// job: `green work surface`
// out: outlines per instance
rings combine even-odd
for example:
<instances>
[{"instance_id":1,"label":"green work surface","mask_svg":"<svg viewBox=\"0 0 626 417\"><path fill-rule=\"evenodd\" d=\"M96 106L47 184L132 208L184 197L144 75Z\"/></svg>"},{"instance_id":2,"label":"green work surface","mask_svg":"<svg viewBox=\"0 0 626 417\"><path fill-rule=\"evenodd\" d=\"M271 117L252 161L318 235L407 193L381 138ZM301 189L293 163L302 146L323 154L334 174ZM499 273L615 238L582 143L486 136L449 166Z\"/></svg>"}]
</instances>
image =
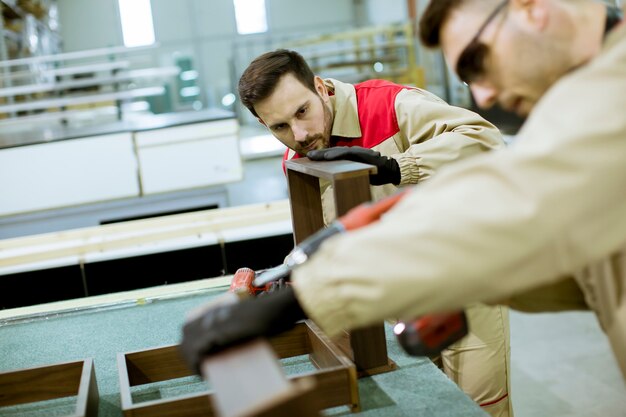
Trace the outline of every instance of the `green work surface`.
<instances>
[{"instance_id":1,"label":"green work surface","mask_svg":"<svg viewBox=\"0 0 626 417\"><path fill-rule=\"evenodd\" d=\"M116 355L120 353L173 344L180 342L181 328L187 312L224 292L226 288L218 288L193 295L120 305L116 307L94 308L68 314L50 314L44 317L21 322L7 321L0 323L0 371L5 371L93 358L100 397L99 417L122 417L120 401ZM347 407L338 407L324 412L329 415L382 416L386 417L405 416L446 416L483 417L487 415L437 368L427 359L410 357L403 353L388 328L387 332L389 355L398 365L398 369L392 372L360 379L359 387L362 409L361 413L351 414ZM135 402L196 392L207 388L197 377L190 377L132 389ZM30 416L70 414L73 402L69 398L17 407L0 407L0 416ZM296 357L283 362L286 373L296 373L311 366L304 357Z\"/></svg>"}]
</instances>

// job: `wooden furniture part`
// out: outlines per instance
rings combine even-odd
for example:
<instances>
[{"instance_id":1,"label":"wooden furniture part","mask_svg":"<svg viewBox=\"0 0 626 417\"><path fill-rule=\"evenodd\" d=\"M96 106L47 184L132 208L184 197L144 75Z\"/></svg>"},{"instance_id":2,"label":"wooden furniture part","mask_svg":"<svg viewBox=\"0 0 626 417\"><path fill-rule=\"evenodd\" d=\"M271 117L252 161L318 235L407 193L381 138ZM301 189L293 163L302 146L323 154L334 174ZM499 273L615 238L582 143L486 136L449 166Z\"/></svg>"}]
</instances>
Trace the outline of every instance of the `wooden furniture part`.
<instances>
[{"instance_id":1,"label":"wooden furniture part","mask_svg":"<svg viewBox=\"0 0 626 417\"><path fill-rule=\"evenodd\" d=\"M341 216L355 206L371 200L369 173L376 173L376 168L370 165L348 161L333 161L317 162L304 158L285 161L289 189L295 244L299 243L315 232L324 227L319 180L323 179L331 182L333 186L336 215ZM381 323L370 327L351 331L348 337L335 340L348 356L352 358L361 376L383 373L396 369L395 363L388 358L384 328L385 324Z\"/></svg>"},{"instance_id":2,"label":"wooden furniture part","mask_svg":"<svg viewBox=\"0 0 626 417\"><path fill-rule=\"evenodd\" d=\"M349 359L310 321L305 321L289 331L268 340L278 358L285 358L308 354L311 361L317 370L313 372L287 376L295 384L290 391L283 389L279 380L273 387L272 393L281 393L285 396L273 399L285 407L302 400L307 404L306 410L314 410L346 405L353 411L359 411L359 400L356 376L356 369ZM131 387L188 376L192 374L179 356L177 344L158 348L118 354L118 366L122 407L125 417L150 417L173 416L204 417L216 415L213 396L207 392L196 393L170 398L134 403L131 394ZM217 370L210 382L222 394L226 394L224 406L227 412L233 411L229 407L248 403L242 385L244 381L261 392L267 392L263 384L268 384L267 371L267 351L255 344L248 352L250 356L238 355L242 361L247 357L253 363L239 362L237 367L229 366ZM273 410L264 414L258 408L256 416L267 415L277 416L284 415L306 415L299 413L278 414L275 402L267 404ZM233 372L246 372L246 377L238 375L234 379ZM317 404L310 405L311 395L317 397ZM310 378L315 382L314 390L310 385ZM218 387L216 384L238 384ZM264 365L259 365L263 358L266 358ZM240 404L234 405L230 400Z\"/></svg>"},{"instance_id":3,"label":"wooden furniture part","mask_svg":"<svg viewBox=\"0 0 626 417\"><path fill-rule=\"evenodd\" d=\"M97 416L99 398L94 366L92 358L81 361L64 363L0 373L0 407L4 407L37 402L73 396L77 396L75 412L66 417L93 417Z\"/></svg>"}]
</instances>

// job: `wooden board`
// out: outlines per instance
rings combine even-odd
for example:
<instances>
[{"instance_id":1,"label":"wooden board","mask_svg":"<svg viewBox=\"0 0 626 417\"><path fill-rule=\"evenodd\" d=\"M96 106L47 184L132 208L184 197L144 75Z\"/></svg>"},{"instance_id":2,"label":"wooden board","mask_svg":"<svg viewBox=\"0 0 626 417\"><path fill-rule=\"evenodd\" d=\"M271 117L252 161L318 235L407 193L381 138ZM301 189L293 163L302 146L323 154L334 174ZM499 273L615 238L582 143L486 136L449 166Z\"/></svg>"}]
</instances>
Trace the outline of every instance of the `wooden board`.
<instances>
[{"instance_id":1,"label":"wooden board","mask_svg":"<svg viewBox=\"0 0 626 417\"><path fill-rule=\"evenodd\" d=\"M245 348L243 356L238 354L236 371L233 364L217 370L210 382L218 391L216 384L225 383L220 389L229 401L236 400L234 407L251 400L252 394L247 397L242 394L254 386L268 384L276 395L272 402L257 404L254 415L264 415L264 406L270 406L278 416L277 406L286 407L285 415L299 415L289 408L302 401L308 411L346 405L354 412L360 409L355 366L311 321L304 321L289 331L268 340L273 355L279 358L285 358L309 354L310 360L317 369L312 372L288 376L291 385L289 389L281 388L280 378L274 378L274 384L269 384L266 370L270 367L271 359L268 355L267 345L250 345ZM214 393L204 392L172 398L144 402L136 404L132 402L131 387L193 375L185 365L178 352L178 344L151 349L118 354L118 367L122 408L126 417L146 417L181 416L204 417L215 415ZM255 369L248 377L230 378L233 372L246 372ZM227 355L219 358L226 364L231 362ZM233 402L223 405L230 413ZM227 385L233 381L237 382L237 386ZM242 380L251 385L244 388Z\"/></svg>"},{"instance_id":2,"label":"wooden board","mask_svg":"<svg viewBox=\"0 0 626 417\"><path fill-rule=\"evenodd\" d=\"M93 417L97 415L99 397L92 358L81 361L64 363L5 372L0 373L0 407L12 406L73 396L77 396L75 412L70 416L75 417Z\"/></svg>"},{"instance_id":3,"label":"wooden board","mask_svg":"<svg viewBox=\"0 0 626 417\"><path fill-rule=\"evenodd\" d=\"M307 158L300 158L285 162L288 180L295 244L299 243L320 229L324 227L319 179L329 180L333 184L335 208L337 216L343 215L353 207L371 200L369 175L376 172L376 167L351 161L312 161ZM352 331L347 341L340 340L339 346L354 362L361 377L395 370L397 366L388 357L383 323L366 328Z\"/></svg>"}]
</instances>

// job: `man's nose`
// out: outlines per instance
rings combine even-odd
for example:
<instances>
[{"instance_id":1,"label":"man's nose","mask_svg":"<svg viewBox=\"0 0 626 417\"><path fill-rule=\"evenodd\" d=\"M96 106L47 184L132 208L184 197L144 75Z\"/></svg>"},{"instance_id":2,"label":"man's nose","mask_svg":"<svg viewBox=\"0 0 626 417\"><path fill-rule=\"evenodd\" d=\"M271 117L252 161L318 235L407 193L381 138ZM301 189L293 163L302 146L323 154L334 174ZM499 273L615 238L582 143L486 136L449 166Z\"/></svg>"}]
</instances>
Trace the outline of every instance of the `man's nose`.
<instances>
[{"instance_id":1,"label":"man's nose","mask_svg":"<svg viewBox=\"0 0 626 417\"><path fill-rule=\"evenodd\" d=\"M478 106L482 108L490 108L496 103L497 99L497 91L493 86L484 85L471 84L470 89L475 100Z\"/></svg>"},{"instance_id":2,"label":"man's nose","mask_svg":"<svg viewBox=\"0 0 626 417\"><path fill-rule=\"evenodd\" d=\"M294 140L297 142L305 142L307 137L307 132L305 128L299 124L297 123L293 123L292 126L292 131L294 136Z\"/></svg>"}]
</instances>

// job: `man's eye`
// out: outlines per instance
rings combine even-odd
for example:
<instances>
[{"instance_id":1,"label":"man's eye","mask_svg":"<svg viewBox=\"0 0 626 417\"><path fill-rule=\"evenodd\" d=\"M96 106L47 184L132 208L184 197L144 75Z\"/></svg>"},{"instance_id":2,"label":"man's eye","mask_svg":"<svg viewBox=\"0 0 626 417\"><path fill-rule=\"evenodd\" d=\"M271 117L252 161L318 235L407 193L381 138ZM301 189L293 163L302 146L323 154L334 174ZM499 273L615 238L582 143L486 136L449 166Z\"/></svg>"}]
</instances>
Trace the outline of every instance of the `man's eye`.
<instances>
[{"instance_id":1,"label":"man's eye","mask_svg":"<svg viewBox=\"0 0 626 417\"><path fill-rule=\"evenodd\" d=\"M307 108L305 107L300 109L299 108L298 113L299 115L303 115L307 112Z\"/></svg>"},{"instance_id":2,"label":"man's eye","mask_svg":"<svg viewBox=\"0 0 626 417\"><path fill-rule=\"evenodd\" d=\"M283 130L286 126L285 124L281 124L274 127L275 132L276 131L280 131Z\"/></svg>"}]
</instances>

